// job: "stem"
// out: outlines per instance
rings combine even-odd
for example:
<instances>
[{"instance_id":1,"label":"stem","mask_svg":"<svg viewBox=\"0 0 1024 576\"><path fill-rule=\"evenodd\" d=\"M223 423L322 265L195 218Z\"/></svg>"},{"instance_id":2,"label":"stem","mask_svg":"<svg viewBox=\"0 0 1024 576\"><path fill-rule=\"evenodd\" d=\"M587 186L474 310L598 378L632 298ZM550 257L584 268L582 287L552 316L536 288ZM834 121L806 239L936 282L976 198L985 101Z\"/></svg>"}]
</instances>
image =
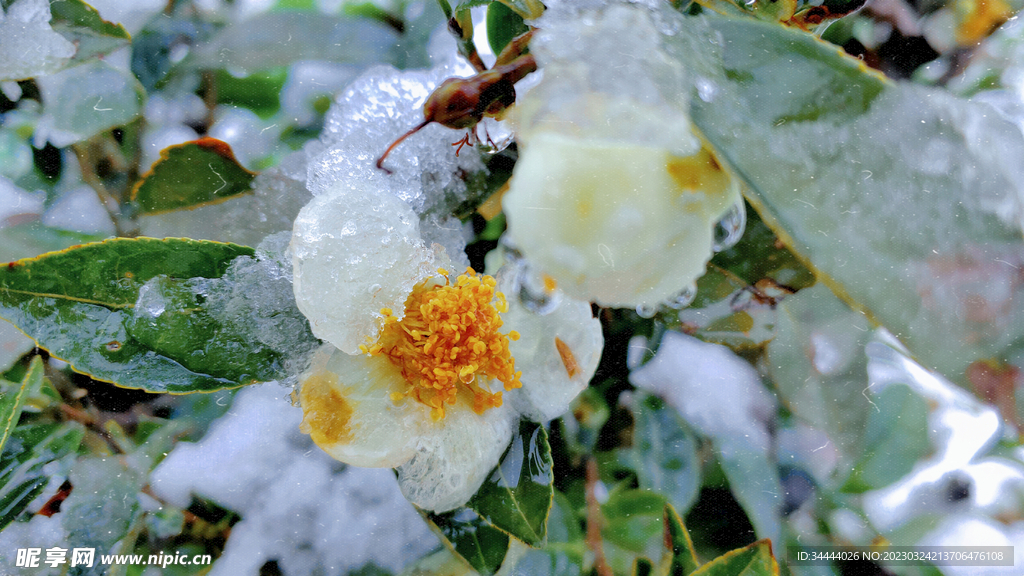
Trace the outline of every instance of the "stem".
<instances>
[{"instance_id":1,"label":"stem","mask_svg":"<svg viewBox=\"0 0 1024 576\"><path fill-rule=\"evenodd\" d=\"M418 131L430 123L432 120L425 120L401 136L392 143L378 159L376 163L377 168L378 168L389 174L393 172L389 169L384 167L383 162L394 148L405 139Z\"/></svg>"},{"instance_id":2,"label":"stem","mask_svg":"<svg viewBox=\"0 0 1024 576\"><path fill-rule=\"evenodd\" d=\"M596 495L596 486L599 480L599 474L596 459L588 458L586 464L585 488L587 509L586 536L585 540L587 546L594 554L595 570L598 576L614 576L613 572L607 562L603 549L601 530L603 519L600 504Z\"/></svg>"},{"instance_id":3,"label":"stem","mask_svg":"<svg viewBox=\"0 0 1024 576\"><path fill-rule=\"evenodd\" d=\"M84 144L79 143L71 146L78 161L83 181L93 188L109 216L115 228L116 236L123 236L124 232L121 221L120 203L108 190L96 172L94 160L90 151L88 143Z\"/></svg>"},{"instance_id":4,"label":"stem","mask_svg":"<svg viewBox=\"0 0 1024 576\"><path fill-rule=\"evenodd\" d=\"M206 131L208 133L214 122L214 114L217 104L217 85L215 73L211 70L205 70L202 74L202 81L203 99L207 112L204 121Z\"/></svg>"}]
</instances>

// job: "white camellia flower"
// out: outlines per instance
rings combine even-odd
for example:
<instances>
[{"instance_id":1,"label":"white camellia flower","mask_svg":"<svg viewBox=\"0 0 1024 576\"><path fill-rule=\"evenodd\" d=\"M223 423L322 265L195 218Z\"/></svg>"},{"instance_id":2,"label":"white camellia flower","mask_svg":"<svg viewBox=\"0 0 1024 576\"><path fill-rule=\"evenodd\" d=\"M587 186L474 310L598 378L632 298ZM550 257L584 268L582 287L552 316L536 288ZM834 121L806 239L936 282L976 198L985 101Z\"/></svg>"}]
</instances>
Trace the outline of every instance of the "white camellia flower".
<instances>
[{"instance_id":1,"label":"white camellia flower","mask_svg":"<svg viewBox=\"0 0 1024 576\"><path fill-rule=\"evenodd\" d=\"M469 270L458 276L452 272L451 259L438 244L428 247L419 233L419 221L410 206L392 194L377 192L361 180L346 180L314 198L298 215L293 232L294 289L298 306L309 319L314 333L326 342L301 380L300 398L304 414L303 428L322 449L341 461L363 467L397 467L402 492L417 506L442 513L462 505L476 492L505 449L520 415L544 422L562 413L593 376L603 347L600 325L587 303L565 299L555 311L543 316L534 315L498 292L499 281Z\"/></svg>"},{"instance_id":2,"label":"white camellia flower","mask_svg":"<svg viewBox=\"0 0 1024 576\"><path fill-rule=\"evenodd\" d=\"M536 55L544 79L518 101L515 114L520 155L503 205L509 224L509 239L538 269L554 278L565 293L611 307L657 306L691 286L702 273L712 254L714 226L741 200L738 183L695 133L688 116L690 93L701 87L710 98L715 88L676 60L664 57L663 37L657 14L642 6L613 5L586 15L545 15L530 51Z\"/></svg>"}]
</instances>

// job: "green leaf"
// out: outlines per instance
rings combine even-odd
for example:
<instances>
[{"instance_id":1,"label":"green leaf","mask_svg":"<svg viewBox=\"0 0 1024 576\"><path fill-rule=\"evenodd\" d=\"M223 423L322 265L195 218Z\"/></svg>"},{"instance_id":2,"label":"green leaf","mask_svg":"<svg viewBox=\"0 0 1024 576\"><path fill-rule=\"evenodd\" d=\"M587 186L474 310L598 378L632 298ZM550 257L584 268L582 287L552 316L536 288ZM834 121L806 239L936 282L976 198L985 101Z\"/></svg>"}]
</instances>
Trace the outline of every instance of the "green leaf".
<instances>
[{"instance_id":1,"label":"green leaf","mask_svg":"<svg viewBox=\"0 0 1024 576\"><path fill-rule=\"evenodd\" d=\"M203 45L195 47L182 64L187 69L236 69L245 75L282 66L287 66L296 60L311 59L353 64L365 64L397 61L401 47L395 48L398 37L395 31L388 26L366 19L351 19L304 11L280 11L260 14L218 31Z\"/></svg>"},{"instance_id":2,"label":"green leaf","mask_svg":"<svg viewBox=\"0 0 1024 576\"><path fill-rule=\"evenodd\" d=\"M77 46L77 50L73 60L80 61L107 54L130 43L131 37L124 27L104 20L96 9L81 0L61 0L49 3L52 16L50 24L52 28Z\"/></svg>"},{"instance_id":3,"label":"green leaf","mask_svg":"<svg viewBox=\"0 0 1024 576\"><path fill-rule=\"evenodd\" d=\"M694 572L693 576L779 576L779 566L772 552L771 542L767 540L761 540L746 547L731 551L707 563Z\"/></svg>"},{"instance_id":4,"label":"green leaf","mask_svg":"<svg viewBox=\"0 0 1024 576\"><path fill-rule=\"evenodd\" d=\"M0 266L0 314L23 330L54 355L71 363L75 369L121 386L157 392L185 393L226 388L277 378L283 370L279 354L255 342L246 318L227 319L211 316L204 291L214 279L222 277L235 257L253 255L252 248L214 242L182 239L119 239L81 246ZM134 310L141 294L147 297L143 309Z\"/></svg>"},{"instance_id":5,"label":"green leaf","mask_svg":"<svg viewBox=\"0 0 1024 576\"><path fill-rule=\"evenodd\" d=\"M857 493L890 485L911 471L918 460L925 456L931 450L928 435L928 407L926 401L905 385L889 385L872 401L873 409L868 412L863 454L843 487L843 491Z\"/></svg>"},{"instance_id":6,"label":"green leaf","mask_svg":"<svg viewBox=\"0 0 1024 576\"><path fill-rule=\"evenodd\" d=\"M552 504L553 492L553 481L551 452L546 431L543 426L524 420L498 464L476 494L465 505L474 510L487 522L534 547L543 546L546 537L548 514Z\"/></svg>"},{"instance_id":7,"label":"green leaf","mask_svg":"<svg viewBox=\"0 0 1024 576\"><path fill-rule=\"evenodd\" d=\"M132 200L138 204L142 213L151 214L196 207L224 200L233 196L251 191L251 185L256 175L240 165L228 144L213 138L203 138L198 140L168 147L161 151L161 157L135 186L132 192Z\"/></svg>"},{"instance_id":8,"label":"green leaf","mask_svg":"<svg viewBox=\"0 0 1024 576\"><path fill-rule=\"evenodd\" d=\"M697 280L697 295L691 305L666 319L668 326L708 342L726 345L735 351L759 347L774 337L775 331L776 314L773 308L774 301L764 297L766 292L748 284L730 272L712 265L704 275ZM781 290L773 290L776 296L787 294Z\"/></svg>"},{"instance_id":9,"label":"green leaf","mask_svg":"<svg viewBox=\"0 0 1024 576\"><path fill-rule=\"evenodd\" d=\"M783 492L780 481L776 462L768 454L740 438L720 437L716 438L719 458L722 470L726 475L731 492L748 517L758 536L779 540L782 530L780 514Z\"/></svg>"},{"instance_id":10,"label":"green leaf","mask_svg":"<svg viewBox=\"0 0 1024 576\"><path fill-rule=\"evenodd\" d=\"M184 14L180 12L172 15L163 14L159 17L151 19L142 30L135 34L132 39L131 70L148 92L152 92L162 85L177 65L177 61L172 61L172 52L176 46L195 46L203 44L216 29L216 25L202 20L197 14Z\"/></svg>"},{"instance_id":11,"label":"green leaf","mask_svg":"<svg viewBox=\"0 0 1024 576\"><path fill-rule=\"evenodd\" d=\"M142 527L139 523L139 492L146 479L145 475L129 467L124 458L81 458L76 461L69 474L69 480L74 488L61 507L61 523L66 532L68 548L87 547L113 551L119 549L116 545L130 533L134 524L137 530ZM84 571L83 575L102 576L106 574L106 567L94 566L92 571ZM132 548L136 540L130 538L118 547L126 552Z\"/></svg>"},{"instance_id":12,"label":"green leaf","mask_svg":"<svg viewBox=\"0 0 1024 576\"><path fill-rule=\"evenodd\" d=\"M287 79L288 71L287 67L281 67L256 73L240 78L236 77L224 70L216 70L216 95L218 103L235 105L250 109L265 120L280 111L280 93Z\"/></svg>"},{"instance_id":13,"label":"green leaf","mask_svg":"<svg viewBox=\"0 0 1024 576\"><path fill-rule=\"evenodd\" d=\"M663 546L664 523L663 514L666 502L665 497L657 493L644 490L624 490L612 494L601 507L606 522L601 531L606 543L610 543L635 553L643 553L648 557L653 557Z\"/></svg>"},{"instance_id":14,"label":"green leaf","mask_svg":"<svg viewBox=\"0 0 1024 576\"><path fill-rule=\"evenodd\" d=\"M785 244L813 267L818 277L856 309L861 310L895 334L921 363L963 383L965 368L977 359L1002 358L1012 344L1024 338L1024 284L1016 280L1024 263L1019 218L1008 212L1024 181L1019 158L1024 156L1024 136L1016 126L982 103L960 100L944 92L906 84L890 84L855 59L806 34L759 22L712 18L707 20L723 38L721 58L726 74L714 82L719 91L710 104L694 97L692 118L705 137L750 186L748 199ZM1006 291L990 291L994 285L1008 286Z\"/></svg>"},{"instance_id":15,"label":"green leaf","mask_svg":"<svg viewBox=\"0 0 1024 576\"><path fill-rule=\"evenodd\" d=\"M46 424L19 427L12 432L0 455L0 530L20 515L45 487L48 482L48 476L41 471L46 464L72 453L76 450L84 435L84 430L78 423Z\"/></svg>"},{"instance_id":16,"label":"green leaf","mask_svg":"<svg viewBox=\"0 0 1024 576\"><path fill-rule=\"evenodd\" d=\"M696 437L688 430L678 412L666 406L662 400L650 394L640 393L634 398L631 410L633 418L633 447L622 451L620 457L636 472L640 488L656 491L665 496L676 508L687 510L696 498L700 484L701 468L697 453Z\"/></svg>"},{"instance_id":17,"label":"green leaf","mask_svg":"<svg viewBox=\"0 0 1024 576\"><path fill-rule=\"evenodd\" d=\"M522 17L504 4L499 2L493 2L488 6L486 18L488 42L494 54L499 54L513 38L525 33L529 30Z\"/></svg>"},{"instance_id":18,"label":"green leaf","mask_svg":"<svg viewBox=\"0 0 1024 576\"><path fill-rule=\"evenodd\" d=\"M670 576L688 576L700 567L691 537L676 509L670 504L666 504L664 513L665 529L665 544L671 546L672 559L669 572Z\"/></svg>"},{"instance_id":19,"label":"green leaf","mask_svg":"<svg viewBox=\"0 0 1024 576\"><path fill-rule=\"evenodd\" d=\"M454 11L456 13L476 7L481 6L486 6L495 1L493 0L456 0Z\"/></svg>"},{"instance_id":20,"label":"green leaf","mask_svg":"<svg viewBox=\"0 0 1024 576\"><path fill-rule=\"evenodd\" d=\"M111 129L131 122L141 111L145 93L137 79L129 72L103 61L91 61L53 74L36 78L42 98L44 115L51 124L48 134L52 143L58 147L84 140Z\"/></svg>"},{"instance_id":21,"label":"green leaf","mask_svg":"<svg viewBox=\"0 0 1024 576\"><path fill-rule=\"evenodd\" d=\"M545 8L543 4L540 0L497 0L518 14L524 19L529 20L535 19L541 16Z\"/></svg>"},{"instance_id":22,"label":"green leaf","mask_svg":"<svg viewBox=\"0 0 1024 576\"><path fill-rule=\"evenodd\" d=\"M33 359L25 376L17 388L0 395L0 446L0 453L13 430L17 425L25 399L39 390L43 381L43 363L41 357L37 356Z\"/></svg>"},{"instance_id":23,"label":"green leaf","mask_svg":"<svg viewBox=\"0 0 1024 576\"><path fill-rule=\"evenodd\" d=\"M456 553L464 559L469 565L483 576L488 576L495 573L501 565L509 548L509 535L490 525L472 510L467 508L463 508L443 514L425 513L427 520L443 537Z\"/></svg>"},{"instance_id":24,"label":"green leaf","mask_svg":"<svg viewBox=\"0 0 1024 576\"><path fill-rule=\"evenodd\" d=\"M817 285L789 297L778 306L776 337L767 345L765 366L780 398L796 417L827 434L833 447L839 451L842 458L838 469L849 469L860 454L868 412L874 410L863 392L868 383L867 358L863 350L871 336L870 323L864 315L850 309L824 285Z\"/></svg>"},{"instance_id":25,"label":"green leaf","mask_svg":"<svg viewBox=\"0 0 1024 576\"><path fill-rule=\"evenodd\" d=\"M102 236L69 231L44 226L40 221L36 220L12 226L0 228L0 262L8 262L28 257L32 257L47 252L61 250L77 244L83 244L103 240Z\"/></svg>"}]
</instances>

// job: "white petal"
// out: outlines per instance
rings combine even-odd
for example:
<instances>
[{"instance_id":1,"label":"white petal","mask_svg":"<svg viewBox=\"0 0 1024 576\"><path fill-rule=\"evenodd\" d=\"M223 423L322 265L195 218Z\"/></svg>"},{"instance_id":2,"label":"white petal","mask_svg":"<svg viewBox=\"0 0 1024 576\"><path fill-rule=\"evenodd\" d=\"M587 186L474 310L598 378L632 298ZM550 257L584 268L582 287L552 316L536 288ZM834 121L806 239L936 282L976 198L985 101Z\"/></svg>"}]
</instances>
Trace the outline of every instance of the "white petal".
<instances>
[{"instance_id":1,"label":"white petal","mask_svg":"<svg viewBox=\"0 0 1024 576\"><path fill-rule=\"evenodd\" d=\"M433 426L427 407L412 400L392 402L390 394L405 392L406 385L399 369L383 356L349 355L327 344L317 352L310 370L303 374L300 395L305 416L302 425L303 431L309 433L316 444L333 457L343 462L362 467L395 467L404 463L416 454L417 439L426 426Z\"/></svg>"},{"instance_id":2,"label":"white petal","mask_svg":"<svg viewBox=\"0 0 1024 576\"><path fill-rule=\"evenodd\" d=\"M475 494L489 473L497 464L511 438L515 413L506 406L489 409L480 416L461 404L449 409L443 419L435 423L431 432L421 438L415 456L407 463L398 468L400 486L404 495L417 506L440 513L459 507Z\"/></svg>"},{"instance_id":3,"label":"white petal","mask_svg":"<svg viewBox=\"0 0 1024 576\"><path fill-rule=\"evenodd\" d=\"M417 218L407 204L390 194L376 194L356 181L345 181L315 198L301 210L295 222L292 240L295 297L298 308L309 318L313 334L350 354L358 353L358 346L377 339L381 308L391 308L399 319L404 313L404 303L413 286L435 273L432 251L425 246L419 235Z\"/></svg>"},{"instance_id":4,"label":"white petal","mask_svg":"<svg viewBox=\"0 0 1024 576\"><path fill-rule=\"evenodd\" d=\"M655 305L679 292L701 276L711 255L713 225L740 196L734 182L722 187L721 173L686 172L681 178L674 177L673 168L682 160L658 148L614 144L544 132L533 136L523 148L503 204L509 221L510 241L544 272L553 277L567 294L582 300L594 300L604 306L631 307L641 304ZM706 179L715 185L700 188ZM695 187L679 180L694 180Z\"/></svg>"},{"instance_id":5,"label":"white petal","mask_svg":"<svg viewBox=\"0 0 1024 576\"><path fill-rule=\"evenodd\" d=\"M599 363L604 343L600 322L593 316L589 303L565 297L555 310L545 315L536 314L526 309L514 295L508 293L509 311L502 316L506 329L518 331L521 339L511 342L509 347L515 362L516 369L522 371L522 388L505 394L508 403L529 419L542 422L556 418L567 411L572 400L587 386Z\"/></svg>"}]
</instances>

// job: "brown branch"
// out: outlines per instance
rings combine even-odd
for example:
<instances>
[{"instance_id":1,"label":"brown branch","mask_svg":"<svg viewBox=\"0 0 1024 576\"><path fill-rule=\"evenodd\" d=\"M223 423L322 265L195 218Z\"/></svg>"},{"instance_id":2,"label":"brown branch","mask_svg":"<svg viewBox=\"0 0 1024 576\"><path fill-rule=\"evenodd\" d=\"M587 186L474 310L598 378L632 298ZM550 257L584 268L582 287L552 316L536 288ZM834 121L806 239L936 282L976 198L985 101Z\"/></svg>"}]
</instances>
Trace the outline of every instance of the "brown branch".
<instances>
[{"instance_id":1,"label":"brown branch","mask_svg":"<svg viewBox=\"0 0 1024 576\"><path fill-rule=\"evenodd\" d=\"M81 143L71 146L78 161L83 181L94 190L108 214L115 228L116 235L122 236L121 214L119 201L108 190L95 170L95 159L92 154L88 143Z\"/></svg>"},{"instance_id":2,"label":"brown branch","mask_svg":"<svg viewBox=\"0 0 1024 576\"><path fill-rule=\"evenodd\" d=\"M598 576L614 576L603 552L601 529L603 522L603 515L601 511L601 507L596 495L596 487L599 480L599 474L596 460L592 457L587 459L586 466L585 488L587 509L586 536L585 540L587 546L594 554L595 569Z\"/></svg>"}]
</instances>

